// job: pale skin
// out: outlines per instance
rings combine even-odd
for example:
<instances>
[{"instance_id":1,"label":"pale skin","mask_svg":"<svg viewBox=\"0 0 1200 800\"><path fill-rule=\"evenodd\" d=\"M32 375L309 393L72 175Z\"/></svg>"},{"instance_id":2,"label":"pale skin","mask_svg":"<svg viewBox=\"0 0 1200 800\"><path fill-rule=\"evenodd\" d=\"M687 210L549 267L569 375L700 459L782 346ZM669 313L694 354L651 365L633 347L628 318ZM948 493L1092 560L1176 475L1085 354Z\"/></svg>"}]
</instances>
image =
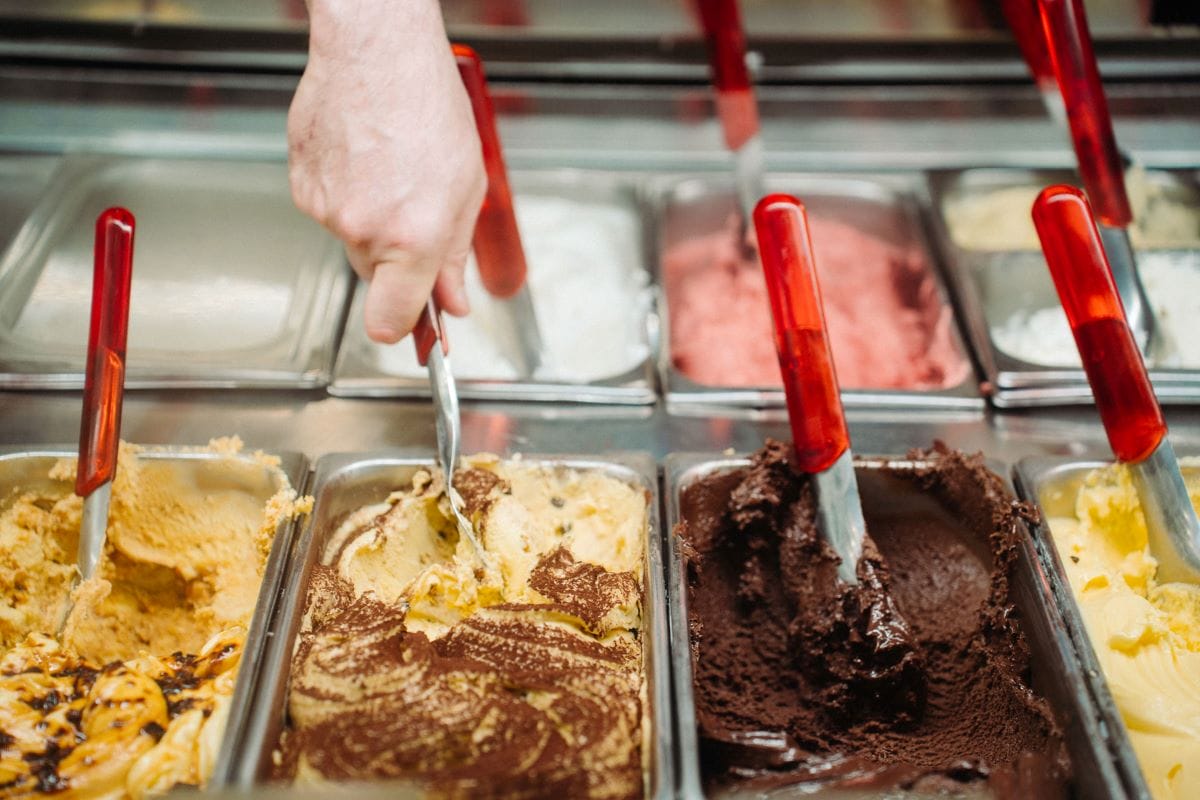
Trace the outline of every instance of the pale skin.
<instances>
[{"instance_id":1,"label":"pale skin","mask_svg":"<svg viewBox=\"0 0 1200 800\"><path fill-rule=\"evenodd\" d=\"M461 316L470 311L464 288L464 270L474 226L487 184L472 112L447 40L437 0L309 0L310 26L309 60L293 99L288 118L289 174L296 205L344 241L348 258L356 273L369 283L363 323L371 340L394 344L411 331L431 292L444 311Z\"/></svg>"}]
</instances>

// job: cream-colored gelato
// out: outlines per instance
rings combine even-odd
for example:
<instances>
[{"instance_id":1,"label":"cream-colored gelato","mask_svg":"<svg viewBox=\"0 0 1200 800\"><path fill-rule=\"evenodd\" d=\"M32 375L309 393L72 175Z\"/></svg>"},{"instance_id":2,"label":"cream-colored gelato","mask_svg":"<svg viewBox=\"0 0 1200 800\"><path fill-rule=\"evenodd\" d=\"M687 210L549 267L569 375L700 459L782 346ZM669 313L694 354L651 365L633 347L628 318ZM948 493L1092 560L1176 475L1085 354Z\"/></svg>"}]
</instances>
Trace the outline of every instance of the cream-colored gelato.
<instances>
[{"instance_id":1,"label":"cream-colored gelato","mask_svg":"<svg viewBox=\"0 0 1200 800\"><path fill-rule=\"evenodd\" d=\"M1097 656L1155 800L1200 798L1200 587L1182 583L1159 584L1155 578L1157 563L1149 549L1145 524L1129 469L1119 464L1089 473L1075 499L1074 517L1055 517L1048 522ZM1193 504L1200 504L1200 480L1193 474L1187 482Z\"/></svg>"},{"instance_id":2,"label":"cream-colored gelato","mask_svg":"<svg viewBox=\"0 0 1200 800\"><path fill-rule=\"evenodd\" d=\"M994 189L979 189L950 196L941 206L953 242L960 247L977 250L1040 250L1040 242L1033 224L1031 214L1034 201L1044 185L1018 185ZM1134 247L1158 249L1200 248L1200 207L1168 195L1160 183L1153 180L1138 166L1126 172L1126 186L1135 222L1129 229Z\"/></svg>"},{"instance_id":3,"label":"cream-colored gelato","mask_svg":"<svg viewBox=\"0 0 1200 800\"><path fill-rule=\"evenodd\" d=\"M61 459L37 489L14 488L0 519L0 667L0 755L0 793L6 796L53 791L72 797L137 797L182 783L204 784L222 735L237 666L275 531L281 519L305 509L270 457L235 458L238 440L219 440L209 450L227 458L142 459L136 446L122 444L113 485L105 549L96 577L79 585L60 637L54 638L69 601L83 501L73 494L75 459ZM119 697L121 701L108 712L106 700Z\"/></svg>"},{"instance_id":4,"label":"cream-colored gelato","mask_svg":"<svg viewBox=\"0 0 1200 800\"><path fill-rule=\"evenodd\" d=\"M310 593L292 674L288 722L278 755L279 775L304 780L416 779L449 796L467 796L486 787L492 795L638 798L642 792L641 722L644 687L640 639L643 560L648 512L646 492L600 471L539 466L481 456L468 459L454 480L486 555L482 564L468 541L458 537L443 490L443 476L419 470L410 486L350 515L330 540Z\"/></svg>"}]
</instances>

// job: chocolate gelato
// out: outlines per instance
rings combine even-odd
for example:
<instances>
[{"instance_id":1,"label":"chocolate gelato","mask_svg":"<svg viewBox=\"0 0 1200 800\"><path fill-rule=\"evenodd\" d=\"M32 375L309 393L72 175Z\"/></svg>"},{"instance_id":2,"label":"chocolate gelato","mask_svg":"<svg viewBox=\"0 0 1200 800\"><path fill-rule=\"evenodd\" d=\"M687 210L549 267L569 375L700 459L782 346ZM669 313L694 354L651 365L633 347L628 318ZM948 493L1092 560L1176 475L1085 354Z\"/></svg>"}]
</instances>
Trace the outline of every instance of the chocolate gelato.
<instances>
[{"instance_id":1,"label":"chocolate gelato","mask_svg":"<svg viewBox=\"0 0 1200 800\"><path fill-rule=\"evenodd\" d=\"M789 466L790 446L770 441L749 466L705 477L683 490L678 535L684 548L696 712L704 783L709 790L760 790L783 785L987 793L1018 798L1064 796L1071 771L1063 738L1046 701L1030 688L1030 657L1019 614L1008 595L1023 509L979 460L943 449L913 455L934 465L913 470L859 470L859 483L869 533L855 588L836 581L837 557L817 532L812 487Z\"/></svg>"}]
</instances>

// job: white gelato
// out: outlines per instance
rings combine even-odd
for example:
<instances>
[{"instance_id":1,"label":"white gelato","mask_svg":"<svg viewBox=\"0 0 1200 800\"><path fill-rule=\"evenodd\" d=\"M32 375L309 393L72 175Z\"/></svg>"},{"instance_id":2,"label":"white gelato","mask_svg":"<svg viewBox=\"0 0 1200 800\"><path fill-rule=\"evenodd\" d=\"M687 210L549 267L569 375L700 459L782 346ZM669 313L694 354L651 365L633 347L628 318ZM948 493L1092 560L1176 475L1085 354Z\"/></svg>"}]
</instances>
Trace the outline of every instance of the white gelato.
<instances>
[{"instance_id":1,"label":"white gelato","mask_svg":"<svg viewBox=\"0 0 1200 800\"><path fill-rule=\"evenodd\" d=\"M1200 368L1200 337L1196 337L1196 327L1200 322L1200 251L1184 252L1144 252L1137 258L1143 283L1154 310L1163 346L1157 349L1160 354L1149 366ZM1020 310L990 331L997 347L1008 354L1037 365L1081 368L1081 361L1063 309L1057 305L1030 311Z\"/></svg>"},{"instance_id":2,"label":"white gelato","mask_svg":"<svg viewBox=\"0 0 1200 800\"><path fill-rule=\"evenodd\" d=\"M535 379L578 384L616 377L637 367L649 355L646 321L650 305L649 277L642 266L640 220L634 207L533 195L515 197L516 214L526 253L528 279L546 352ZM483 289L473 257L467 265L467 289L472 311L466 319L445 316L452 372L459 378L483 380L515 380L518 374L497 344L504 323L497 302ZM417 362L411 338L392 346L375 346L378 367L386 373L406 377L423 377L428 373ZM362 291L356 298L357 314L361 315Z\"/></svg>"},{"instance_id":3,"label":"white gelato","mask_svg":"<svg viewBox=\"0 0 1200 800\"><path fill-rule=\"evenodd\" d=\"M979 250L1040 250L1040 243L1031 216L1034 201L1044 187L1039 185L1019 185L994 189L963 192L947 199L941 206L953 240L960 247ZM1134 222L1129 229L1134 247L1160 249L1200 248L1200 208L1193 202L1180 202L1179 196L1169 196L1162 183L1154 180L1140 167L1133 167L1126 173L1126 186L1134 216Z\"/></svg>"}]
</instances>

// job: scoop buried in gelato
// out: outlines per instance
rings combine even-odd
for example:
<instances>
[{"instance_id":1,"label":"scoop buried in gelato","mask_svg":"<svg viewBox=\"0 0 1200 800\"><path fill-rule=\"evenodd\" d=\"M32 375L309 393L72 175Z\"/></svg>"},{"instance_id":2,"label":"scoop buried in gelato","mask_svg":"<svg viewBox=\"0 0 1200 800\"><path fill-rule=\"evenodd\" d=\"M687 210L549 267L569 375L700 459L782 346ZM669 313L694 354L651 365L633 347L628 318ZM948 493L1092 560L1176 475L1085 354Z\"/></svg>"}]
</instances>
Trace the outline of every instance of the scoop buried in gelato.
<instances>
[{"instance_id":1,"label":"scoop buried in gelato","mask_svg":"<svg viewBox=\"0 0 1200 800\"><path fill-rule=\"evenodd\" d=\"M643 567L648 508L646 491L600 471L536 465L479 456L468 459L454 479L488 558L482 568L467 542L459 538L441 489L443 477L423 470L385 502L352 513L329 539L321 564L314 567L292 667L287 723L276 753L275 777L301 781L404 780L419 783L437 796L550 797L641 797L643 790L642 739L645 686L640 635Z\"/></svg>"},{"instance_id":2,"label":"scoop buried in gelato","mask_svg":"<svg viewBox=\"0 0 1200 800\"><path fill-rule=\"evenodd\" d=\"M74 606L59 640L53 636L69 598L83 500L73 494L75 459L59 460L35 489L16 487L0 517L0 650L0 793L9 796L58 791L80 797L136 797L180 784L204 785L222 739L238 666L272 541L280 521L303 508L272 458L235 458L240 441L213 442L211 458L145 458L134 446L122 445L113 488L107 542L97 576L76 588Z\"/></svg>"},{"instance_id":3,"label":"scoop buried in gelato","mask_svg":"<svg viewBox=\"0 0 1200 800\"><path fill-rule=\"evenodd\" d=\"M1070 770L1063 737L1047 703L1029 685L1030 654L1008 586L1020 534L1017 519L1022 510L978 459L943 450L915 454L925 465L912 469L861 469L858 476L868 534L857 587L836 581L837 557L818 534L812 487L789 463L790 446L770 441L747 466L708 475L683 488L677 531L685 555L688 617L702 778L709 793L764 792L784 785L802 792L833 790L986 793L1013 798L1066 796Z\"/></svg>"},{"instance_id":4,"label":"scoop buried in gelato","mask_svg":"<svg viewBox=\"0 0 1200 800\"><path fill-rule=\"evenodd\" d=\"M967 378L971 366L955 340L953 311L941 298L930 264L922 254L901 248L836 219L811 214L809 224L823 298L825 317L839 382L845 388L928 390L955 386ZM670 323L671 359L678 371L699 384L726 387L775 387L782 384L771 332L772 326L766 285L757 258L745 258L733 220L733 227L676 243L663 255L663 271Z\"/></svg>"},{"instance_id":5,"label":"scoop buried in gelato","mask_svg":"<svg viewBox=\"0 0 1200 800\"><path fill-rule=\"evenodd\" d=\"M1091 642L1154 800L1200 797L1200 586L1180 582L1161 583L1156 580L1157 563L1149 548L1145 522L1129 467L1116 465L1089 472L1073 492L1073 513L1047 520ZM1200 505L1200 481L1192 469L1184 474L1193 505Z\"/></svg>"}]
</instances>

